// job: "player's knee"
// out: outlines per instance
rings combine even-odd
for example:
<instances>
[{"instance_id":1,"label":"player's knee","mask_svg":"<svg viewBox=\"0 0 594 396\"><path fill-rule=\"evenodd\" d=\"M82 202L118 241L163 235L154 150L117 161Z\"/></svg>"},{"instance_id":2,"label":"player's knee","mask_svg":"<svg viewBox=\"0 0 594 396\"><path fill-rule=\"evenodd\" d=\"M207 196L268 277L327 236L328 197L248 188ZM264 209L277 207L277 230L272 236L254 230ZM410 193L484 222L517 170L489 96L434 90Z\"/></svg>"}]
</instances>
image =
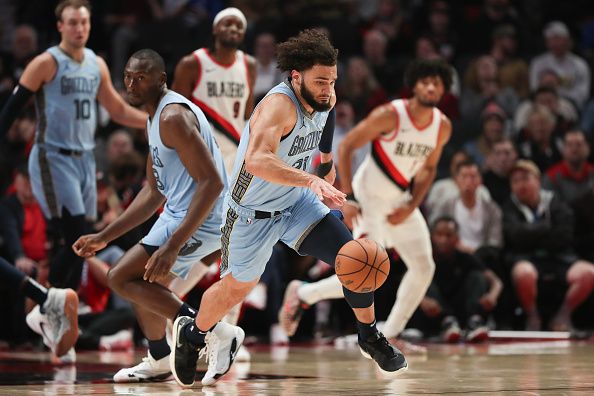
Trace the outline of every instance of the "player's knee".
<instances>
[{"instance_id":1,"label":"player's knee","mask_svg":"<svg viewBox=\"0 0 594 396\"><path fill-rule=\"evenodd\" d=\"M107 281L109 288L118 293L119 294L123 295L124 291L122 277L119 270L118 266L110 268L107 274Z\"/></svg>"},{"instance_id":2,"label":"player's knee","mask_svg":"<svg viewBox=\"0 0 594 396\"><path fill-rule=\"evenodd\" d=\"M228 305L235 305L242 301L249 293L258 282L259 278L250 281L244 282L240 281L236 279L230 274L221 279L221 293L222 297L226 300Z\"/></svg>"}]
</instances>

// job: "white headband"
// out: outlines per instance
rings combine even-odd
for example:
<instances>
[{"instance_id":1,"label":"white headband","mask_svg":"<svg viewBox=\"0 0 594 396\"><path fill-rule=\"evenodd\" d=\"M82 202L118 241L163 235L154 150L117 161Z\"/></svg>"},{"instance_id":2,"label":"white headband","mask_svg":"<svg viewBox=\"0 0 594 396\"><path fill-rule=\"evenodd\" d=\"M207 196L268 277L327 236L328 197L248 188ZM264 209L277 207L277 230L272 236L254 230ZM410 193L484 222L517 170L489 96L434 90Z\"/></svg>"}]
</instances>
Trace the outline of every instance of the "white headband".
<instances>
[{"instance_id":1,"label":"white headband","mask_svg":"<svg viewBox=\"0 0 594 396\"><path fill-rule=\"evenodd\" d=\"M242 11L237 8L233 7L229 7L229 8L224 9L217 14L214 19L213 23L213 27L217 25L223 18L230 16L234 16L241 20L244 28L247 28L247 21L245 16L242 12Z\"/></svg>"}]
</instances>

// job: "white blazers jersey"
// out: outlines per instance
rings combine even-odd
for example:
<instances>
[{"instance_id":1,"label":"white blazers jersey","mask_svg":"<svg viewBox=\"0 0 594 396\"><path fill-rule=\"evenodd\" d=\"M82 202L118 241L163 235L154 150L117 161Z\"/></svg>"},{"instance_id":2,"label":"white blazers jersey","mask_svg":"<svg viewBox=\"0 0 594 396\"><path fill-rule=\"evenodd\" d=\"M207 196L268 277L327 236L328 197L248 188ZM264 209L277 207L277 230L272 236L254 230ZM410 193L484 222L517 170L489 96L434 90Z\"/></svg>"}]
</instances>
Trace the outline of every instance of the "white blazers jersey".
<instances>
[{"instance_id":1,"label":"white blazers jersey","mask_svg":"<svg viewBox=\"0 0 594 396\"><path fill-rule=\"evenodd\" d=\"M407 101L399 99L391 102L395 110L398 122L396 128L373 141L369 158L362 167L374 168L384 174L401 190L407 190L412 179L421 168L429 156L437 146L442 116L441 111L436 108L433 109L432 118L428 125L421 127L415 124L408 110ZM380 180L367 180L373 183Z\"/></svg>"},{"instance_id":2,"label":"white blazers jersey","mask_svg":"<svg viewBox=\"0 0 594 396\"><path fill-rule=\"evenodd\" d=\"M228 65L219 64L210 54L208 49L202 47L193 53L200 65L198 78L192 94L192 101L200 107L215 130L219 132L238 145L240 140L240 135L245 125L245 110L250 93L249 76L246 55L241 51L237 49L235 61Z\"/></svg>"}]
</instances>

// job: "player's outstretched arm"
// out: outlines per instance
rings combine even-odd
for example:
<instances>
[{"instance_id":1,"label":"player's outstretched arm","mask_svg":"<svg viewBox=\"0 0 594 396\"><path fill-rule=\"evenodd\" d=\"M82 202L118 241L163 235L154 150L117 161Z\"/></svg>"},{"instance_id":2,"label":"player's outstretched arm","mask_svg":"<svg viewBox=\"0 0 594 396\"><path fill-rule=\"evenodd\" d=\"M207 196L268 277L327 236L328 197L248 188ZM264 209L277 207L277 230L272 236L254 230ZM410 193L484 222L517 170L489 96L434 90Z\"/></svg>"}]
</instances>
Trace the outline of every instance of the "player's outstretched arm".
<instances>
[{"instance_id":1,"label":"player's outstretched arm","mask_svg":"<svg viewBox=\"0 0 594 396\"><path fill-rule=\"evenodd\" d=\"M452 124L446 116L442 116L442 120L439 132L439 139L436 147L426 160L422 168L417 173L414 178L414 184L411 193L412 197L408 204L397 208L393 213L388 216L388 221L392 224L398 224L408 217L422 202L435 178L437 171L437 166L442 152L445 145L449 140L452 132Z\"/></svg>"},{"instance_id":2,"label":"player's outstretched arm","mask_svg":"<svg viewBox=\"0 0 594 396\"><path fill-rule=\"evenodd\" d=\"M274 183L291 186L311 188L319 197L328 197L339 205L343 205L345 195L317 176L291 166L282 161L276 154L282 137L292 130L296 122L297 118L295 105L288 96L281 94L274 94L266 97L256 110L250 121L250 134L245 159L246 170L253 175Z\"/></svg>"},{"instance_id":3,"label":"player's outstretched arm","mask_svg":"<svg viewBox=\"0 0 594 396\"><path fill-rule=\"evenodd\" d=\"M44 52L33 59L26 67L17 85L0 113L0 138L6 135L16 118L27 103L32 95L55 76L57 69L57 65L54 59L48 52Z\"/></svg>"},{"instance_id":4,"label":"player's outstretched arm","mask_svg":"<svg viewBox=\"0 0 594 396\"><path fill-rule=\"evenodd\" d=\"M93 256L97 250L98 251L105 247L108 243L149 219L155 212L165 201L165 197L158 191L152 169L152 160L149 154L147 162L147 182L124 212L99 233L81 236L73 245L73 249L78 256L85 257Z\"/></svg>"},{"instance_id":5,"label":"player's outstretched arm","mask_svg":"<svg viewBox=\"0 0 594 396\"><path fill-rule=\"evenodd\" d=\"M376 108L364 119L359 122L345 137L340 143L338 151L338 172L342 191L348 194L352 194L352 158L355 151L378 137L383 133L389 132L398 127L398 116L394 108L391 104L386 104Z\"/></svg>"},{"instance_id":6,"label":"player's outstretched arm","mask_svg":"<svg viewBox=\"0 0 594 396\"><path fill-rule=\"evenodd\" d=\"M102 58L97 57L100 70L101 80L97 97L99 102L108 112L114 121L126 126L139 129L144 129L146 125L148 114L129 105L124 100L118 93L113 86L110 74L105 62Z\"/></svg>"},{"instance_id":7,"label":"player's outstretched arm","mask_svg":"<svg viewBox=\"0 0 594 396\"><path fill-rule=\"evenodd\" d=\"M254 94L253 92L257 76L257 69L256 62L255 58L251 56L246 54L246 61L248 74L249 94L245 109L244 119L247 120L249 119L254 109L255 103Z\"/></svg>"}]
</instances>

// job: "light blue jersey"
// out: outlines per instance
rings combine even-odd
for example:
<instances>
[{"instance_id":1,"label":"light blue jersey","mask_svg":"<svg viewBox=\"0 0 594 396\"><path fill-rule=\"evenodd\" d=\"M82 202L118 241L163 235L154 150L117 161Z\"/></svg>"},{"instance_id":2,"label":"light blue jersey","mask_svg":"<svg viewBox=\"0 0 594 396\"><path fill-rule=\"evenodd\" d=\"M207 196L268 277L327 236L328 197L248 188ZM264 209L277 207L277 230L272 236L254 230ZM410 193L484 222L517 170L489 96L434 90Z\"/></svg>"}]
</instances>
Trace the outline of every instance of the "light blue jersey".
<instances>
[{"instance_id":1,"label":"light blue jersey","mask_svg":"<svg viewBox=\"0 0 594 396\"><path fill-rule=\"evenodd\" d=\"M153 164L152 168L158 190L168 199L164 209L171 217L183 218L187 211L197 186L194 180L185 168L176 151L164 145L161 139L161 133L167 133L167 131L160 131L159 121L162 110L169 104L179 103L187 106L195 115L198 121L201 136L212 155L226 190L228 183L222 156L211 131L210 125L201 110L183 96L173 91L169 91L161 100L154 115L153 120L148 120L147 125L149 148ZM217 210L221 213L224 194L220 196L213 211Z\"/></svg>"},{"instance_id":2,"label":"light blue jersey","mask_svg":"<svg viewBox=\"0 0 594 396\"><path fill-rule=\"evenodd\" d=\"M57 64L56 74L52 80L44 85L35 95L35 100L38 117L38 122L35 143L71 150L85 151L94 149L95 144L94 135L97 122L97 109L96 98L101 81L100 70L96 55L92 50L85 48L83 61L79 63L62 51L57 45L46 50L53 56Z\"/></svg>"},{"instance_id":3,"label":"light blue jersey","mask_svg":"<svg viewBox=\"0 0 594 396\"><path fill-rule=\"evenodd\" d=\"M245 170L245 165L244 161L250 135L250 124L248 121L242 134L235 162L232 179L234 183L230 191L232 200L246 208L271 212L282 210L293 206L302 195L302 188L282 185L270 182L254 176ZM295 105L297 114L297 121L292 131L282 138L276 154L281 160L293 167L306 171L308 170L314 153L318 146L329 112L315 112L311 116L306 113L288 82L282 82L270 90L266 96L274 94L283 94L289 96Z\"/></svg>"},{"instance_id":4,"label":"light blue jersey","mask_svg":"<svg viewBox=\"0 0 594 396\"><path fill-rule=\"evenodd\" d=\"M176 262L170 272L185 279L192 266L213 252L220 249L221 243L221 233L220 226L222 219L223 202L228 186L227 177L221 153L212 134L211 127L201 110L185 98L173 91L169 91L160 101L152 121L147 121L147 126L150 152L153 164L152 168L158 189L167 199L165 209L151 229L141 242L146 247L158 248L163 245L177 229L186 215L197 185L184 166L175 150L165 146L161 139L161 134L168 131L160 131L159 122L161 113L167 105L177 103L185 105L194 113L198 121L200 133L212 156L220 176L224 184L224 189L206 219L180 250Z\"/></svg>"},{"instance_id":5,"label":"light blue jersey","mask_svg":"<svg viewBox=\"0 0 594 396\"><path fill-rule=\"evenodd\" d=\"M281 241L298 252L302 243L321 220L328 214L329 210L309 188L295 187L272 183L252 175L245 170L245 155L251 130L248 122L242 135L235 164L232 189L227 196L221 241L222 259L220 267L221 277L230 274L238 281L249 282L261 277L276 242ZM311 116L307 115L292 89L287 83L283 82L270 90L268 94L283 94L289 96L295 105L297 116L296 124L290 133L282 138L276 154L285 163L305 171L309 169L311 158L318 146L327 117L329 112L316 112Z\"/></svg>"}]
</instances>

